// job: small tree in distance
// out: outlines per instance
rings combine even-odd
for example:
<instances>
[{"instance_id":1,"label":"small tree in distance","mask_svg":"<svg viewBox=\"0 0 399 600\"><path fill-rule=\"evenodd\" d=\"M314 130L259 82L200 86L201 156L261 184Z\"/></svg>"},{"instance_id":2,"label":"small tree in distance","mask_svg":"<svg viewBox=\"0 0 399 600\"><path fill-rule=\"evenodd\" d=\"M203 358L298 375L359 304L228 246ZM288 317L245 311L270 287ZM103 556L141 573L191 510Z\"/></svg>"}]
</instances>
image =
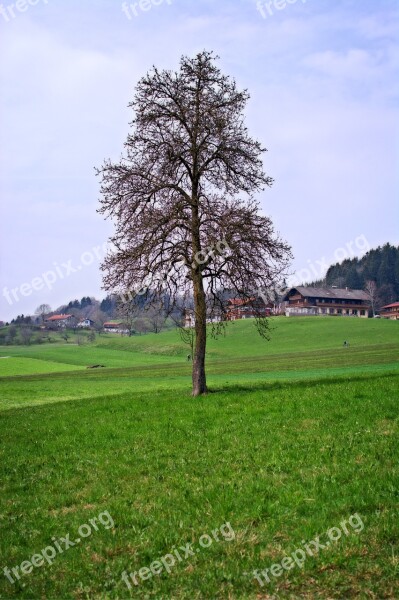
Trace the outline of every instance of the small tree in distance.
<instances>
[{"instance_id":1,"label":"small tree in distance","mask_svg":"<svg viewBox=\"0 0 399 600\"><path fill-rule=\"evenodd\" d=\"M210 52L203 51L193 58L182 57L179 72L153 70L139 81L134 100L130 105L134 111L132 130L125 145L125 155L117 164L108 160L97 172L102 179L100 212L115 221L116 230L112 239L114 252L106 257L103 264L105 289L123 293L150 289L154 300L166 294L171 308L185 297L194 296L195 340L192 377L192 393L196 396L206 392L205 356L207 334L206 319L224 309L219 290L231 290L236 296L251 300L255 290L266 290L278 284L291 256L289 246L276 235L270 218L261 214L253 195L272 184L272 179L263 172L261 156L265 149L250 137L244 123L243 111L249 98L247 91L239 91L234 80L222 74L215 62L217 58ZM268 321L258 317L256 324L261 335L267 337Z\"/></svg>"},{"instance_id":2,"label":"small tree in distance","mask_svg":"<svg viewBox=\"0 0 399 600\"><path fill-rule=\"evenodd\" d=\"M372 310L373 317L375 316L376 306L378 302L379 298L378 297L378 289L375 281L373 280L368 280L366 283L365 287L365 291L366 291L369 297Z\"/></svg>"},{"instance_id":3,"label":"small tree in distance","mask_svg":"<svg viewBox=\"0 0 399 600\"><path fill-rule=\"evenodd\" d=\"M146 312L145 315L150 325L152 332L157 334L161 332L166 320L165 308L161 300L156 301L154 300L152 304Z\"/></svg>"},{"instance_id":4,"label":"small tree in distance","mask_svg":"<svg viewBox=\"0 0 399 600\"><path fill-rule=\"evenodd\" d=\"M129 337L134 330L134 324L137 317L139 313L139 307L132 298L124 299L119 297L117 304L117 312L118 316L122 318L124 324L127 328Z\"/></svg>"},{"instance_id":5,"label":"small tree in distance","mask_svg":"<svg viewBox=\"0 0 399 600\"><path fill-rule=\"evenodd\" d=\"M46 304L40 304L35 311L35 314L41 317L42 324L44 323L45 317L45 316L51 312L51 308L50 305Z\"/></svg>"},{"instance_id":6,"label":"small tree in distance","mask_svg":"<svg viewBox=\"0 0 399 600\"><path fill-rule=\"evenodd\" d=\"M21 339L24 345L30 345L31 340L33 335L33 331L28 326L24 325L22 325L20 331L20 333Z\"/></svg>"},{"instance_id":7,"label":"small tree in distance","mask_svg":"<svg viewBox=\"0 0 399 600\"><path fill-rule=\"evenodd\" d=\"M195 328L191 326L186 326L183 315L180 319L172 318L179 332L180 338L184 344L188 345L190 352L189 356L191 361L193 360L195 340Z\"/></svg>"}]
</instances>

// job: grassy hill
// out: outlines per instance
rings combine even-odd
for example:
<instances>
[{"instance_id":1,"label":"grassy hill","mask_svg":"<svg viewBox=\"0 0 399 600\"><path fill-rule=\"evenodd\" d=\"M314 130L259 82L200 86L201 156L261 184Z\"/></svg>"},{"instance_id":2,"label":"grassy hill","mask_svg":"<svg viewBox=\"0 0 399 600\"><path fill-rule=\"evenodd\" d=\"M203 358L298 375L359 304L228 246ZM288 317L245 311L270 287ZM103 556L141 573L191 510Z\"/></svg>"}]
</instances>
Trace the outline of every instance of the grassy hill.
<instances>
[{"instance_id":1,"label":"grassy hill","mask_svg":"<svg viewBox=\"0 0 399 600\"><path fill-rule=\"evenodd\" d=\"M209 340L207 358L208 381L211 389L216 390L232 386L277 381L302 380L343 375L351 376L373 372L396 372L398 368L399 343L397 322L382 320L299 318L282 318L272 319L272 336L269 342L259 336L250 320L231 323L222 338ZM3 389L0 407L24 406L78 398L96 398L105 394L116 395L130 391L135 393L153 390L167 390L172 387L189 393L192 366L187 361L188 348L182 342L176 330L159 334L131 337L108 335L99 337L95 343L81 346L69 343L25 347L17 346L0 349L0 364L0 379ZM86 368L96 363L106 367L93 370ZM343 348L344 339L350 342L350 348Z\"/></svg>"},{"instance_id":2,"label":"grassy hill","mask_svg":"<svg viewBox=\"0 0 399 600\"><path fill-rule=\"evenodd\" d=\"M397 518L399 346L398 323L391 321L329 318L273 319L272 341L266 342L257 336L250 321L232 323L223 339L210 341L207 361L211 394L194 400L190 395L190 364L186 361L187 350L176 331L130 338L102 336L92 345L59 344L0 348L0 373L0 454L0 598L120 599L125 598L396 598L399 594L397 583L399 527ZM18 566L68 534L75 545L46 563L9 582L2 569ZM289 570L274 568L278 576L270 576L270 569L318 536L325 547ZM193 553L157 575L145 570L155 561L191 543ZM123 571L135 573L139 583L128 588L122 577ZM264 578L262 587L254 575L255 569L269 569L270 582ZM356 514L364 527L351 528L347 521ZM234 535L227 539L219 531L228 522ZM341 534L335 542L327 536L332 527ZM112 516L106 526L98 522L99 514ZM85 523L91 532L85 539L79 527ZM199 542L209 536L212 542L207 548ZM106 368L86 369L91 364L104 364ZM148 576L144 581L137 573L141 570ZM344 339L351 343L348 349L342 347ZM97 518L97 529L89 522Z\"/></svg>"}]
</instances>

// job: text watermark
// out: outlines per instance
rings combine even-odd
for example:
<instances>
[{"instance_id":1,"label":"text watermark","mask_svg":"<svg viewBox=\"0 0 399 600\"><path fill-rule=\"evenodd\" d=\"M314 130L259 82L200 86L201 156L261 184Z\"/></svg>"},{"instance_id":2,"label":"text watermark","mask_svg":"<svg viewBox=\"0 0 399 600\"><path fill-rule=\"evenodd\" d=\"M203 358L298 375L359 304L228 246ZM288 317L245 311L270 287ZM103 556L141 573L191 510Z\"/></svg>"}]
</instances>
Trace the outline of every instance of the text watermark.
<instances>
[{"instance_id":1,"label":"text watermark","mask_svg":"<svg viewBox=\"0 0 399 600\"><path fill-rule=\"evenodd\" d=\"M173 547L170 553L166 554L162 557L154 561L147 567L143 567L129 574L125 570L121 576L128 589L132 589L132 583L137 587L140 583L138 576L142 581L146 581L155 575L160 575L164 570L169 574L174 566L188 558L193 557L203 549L208 548L212 545L214 540L217 542L224 541L233 541L235 538L235 533L230 523L226 522L219 528L214 529L211 536L207 534L201 535L199 539L199 546L195 548L190 542L178 548ZM219 534L221 534L223 539L219 539Z\"/></svg>"},{"instance_id":2,"label":"text watermark","mask_svg":"<svg viewBox=\"0 0 399 600\"><path fill-rule=\"evenodd\" d=\"M11 19L15 19L18 15L18 13L23 13L27 11L30 6L36 6L40 1L47 5L49 0L17 0L16 2L5 6L0 2L0 14L6 22L10 22Z\"/></svg>"},{"instance_id":3,"label":"text watermark","mask_svg":"<svg viewBox=\"0 0 399 600\"><path fill-rule=\"evenodd\" d=\"M92 532L92 526L95 531L98 531L98 523L102 524L106 530L114 527L114 522L108 511L104 511L97 516L88 520L90 524L83 524L78 529L78 533L79 537L74 540L70 540L70 534L59 538L52 537L53 545L50 545L41 550L40 553L35 554L28 560L23 561L21 564L10 569L6 566L3 570L5 577L13 584L15 584L14 578L20 580L22 575L29 575L35 566L37 568L44 565L45 561L51 566L58 553L61 554L66 550L77 545L81 542L82 538L86 538L90 536Z\"/></svg>"},{"instance_id":4,"label":"text watermark","mask_svg":"<svg viewBox=\"0 0 399 600\"><path fill-rule=\"evenodd\" d=\"M122 2L122 11L125 15L128 20L132 20L132 15L136 18L143 12L147 12L152 9L153 6L157 7L165 3L169 5L172 5L172 0L140 0L137 2L132 3Z\"/></svg>"},{"instance_id":5,"label":"text watermark","mask_svg":"<svg viewBox=\"0 0 399 600\"><path fill-rule=\"evenodd\" d=\"M305 4L307 0L271 0L262 1L258 0L256 3L256 7L257 11L261 14L262 18L265 19L274 15L275 11L279 11L284 10L288 6L296 3L300 1Z\"/></svg>"},{"instance_id":6,"label":"text watermark","mask_svg":"<svg viewBox=\"0 0 399 600\"><path fill-rule=\"evenodd\" d=\"M363 521L359 515L356 513L350 516L348 520L342 520L339 527L333 527L327 530L326 534L328 539L325 543L320 543L320 534L312 540L308 542L302 541L303 548L298 548L289 555L284 556L279 563L275 563L268 568L261 570L257 569L253 571L253 576L262 587L267 583L271 582L270 576L277 578L281 576L284 572L292 569L296 566L302 568L308 555L312 557L318 554L320 550L327 549L331 543L336 543L341 537L343 532L348 536L350 532L347 526L348 524L355 533L360 533L364 528Z\"/></svg>"}]
</instances>

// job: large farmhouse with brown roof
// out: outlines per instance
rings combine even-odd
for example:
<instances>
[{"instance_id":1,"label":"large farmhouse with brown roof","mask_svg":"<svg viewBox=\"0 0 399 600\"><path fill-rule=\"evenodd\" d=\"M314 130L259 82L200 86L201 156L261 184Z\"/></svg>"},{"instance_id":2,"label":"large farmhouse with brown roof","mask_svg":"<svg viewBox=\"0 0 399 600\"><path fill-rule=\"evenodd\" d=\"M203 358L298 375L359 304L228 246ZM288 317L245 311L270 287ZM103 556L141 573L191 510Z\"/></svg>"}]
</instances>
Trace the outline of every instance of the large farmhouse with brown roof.
<instances>
[{"instance_id":1,"label":"large farmhouse with brown roof","mask_svg":"<svg viewBox=\"0 0 399 600\"><path fill-rule=\"evenodd\" d=\"M399 302L396 302L382 307L380 311L380 317L385 318L393 320L399 320Z\"/></svg>"},{"instance_id":2,"label":"large farmhouse with brown roof","mask_svg":"<svg viewBox=\"0 0 399 600\"><path fill-rule=\"evenodd\" d=\"M365 291L361 290L334 288L320 288L299 286L290 289L285 295L283 299L286 304L286 316L332 315L347 316L354 316L366 318L369 316L370 306L370 300L369 296Z\"/></svg>"}]
</instances>

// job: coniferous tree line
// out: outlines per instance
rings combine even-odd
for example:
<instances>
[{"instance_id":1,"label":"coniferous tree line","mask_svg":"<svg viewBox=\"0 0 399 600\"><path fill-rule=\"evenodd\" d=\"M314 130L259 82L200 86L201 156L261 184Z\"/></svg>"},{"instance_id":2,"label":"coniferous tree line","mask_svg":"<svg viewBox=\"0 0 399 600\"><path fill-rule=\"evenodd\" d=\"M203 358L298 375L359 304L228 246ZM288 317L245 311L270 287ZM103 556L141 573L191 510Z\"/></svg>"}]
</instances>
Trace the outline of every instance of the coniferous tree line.
<instances>
[{"instance_id":1,"label":"coniferous tree line","mask_svg":"<svg viewBox=\"0 0 399 600\"><path fill-rule=\"evenodd\" d=\"M366 289L369 282L374 282L376 286L377 302L377 308L393 302L399 301L399 247L386 242L386 244L370 250L361 258L356 258L348 259L330 266L324 279L312 282L310 286L323 286L327 287L336 286L340 288L347 287L353 289Z\"/></svg>"}]
</instances>

